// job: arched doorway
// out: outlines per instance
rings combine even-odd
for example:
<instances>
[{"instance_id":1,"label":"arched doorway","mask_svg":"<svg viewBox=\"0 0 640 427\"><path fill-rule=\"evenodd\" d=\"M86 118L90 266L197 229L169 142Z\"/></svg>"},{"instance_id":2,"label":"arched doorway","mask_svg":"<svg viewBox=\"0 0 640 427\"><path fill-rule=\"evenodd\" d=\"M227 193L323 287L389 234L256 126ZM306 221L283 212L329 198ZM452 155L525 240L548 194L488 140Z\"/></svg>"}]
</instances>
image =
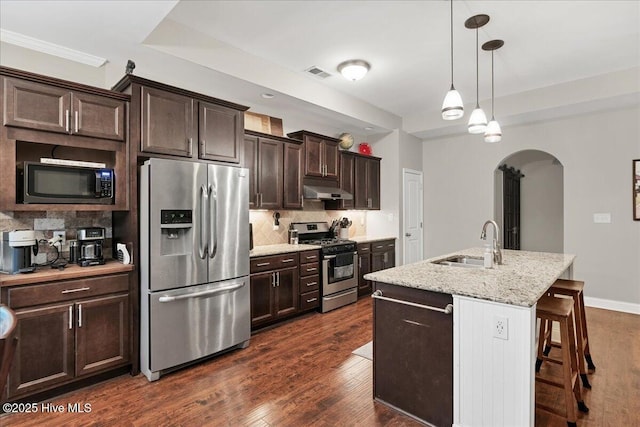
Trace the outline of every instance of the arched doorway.
<instances>
[{"instance_id":1,"label":"arched doorway","mask_svg":"<svg viewBox=\"0 0 640 427\"><path fill-rule=\"evenodd\" d=\"M502 233L501 240L505 242L518 243L521 250L563 253L564 247L564 186L563 165L556 157L546 152L537 150L524 150L509 155L498 164L495 170L494 213ZM515 215L519 216L516 221Z\"/></svg>"}]
</instances>

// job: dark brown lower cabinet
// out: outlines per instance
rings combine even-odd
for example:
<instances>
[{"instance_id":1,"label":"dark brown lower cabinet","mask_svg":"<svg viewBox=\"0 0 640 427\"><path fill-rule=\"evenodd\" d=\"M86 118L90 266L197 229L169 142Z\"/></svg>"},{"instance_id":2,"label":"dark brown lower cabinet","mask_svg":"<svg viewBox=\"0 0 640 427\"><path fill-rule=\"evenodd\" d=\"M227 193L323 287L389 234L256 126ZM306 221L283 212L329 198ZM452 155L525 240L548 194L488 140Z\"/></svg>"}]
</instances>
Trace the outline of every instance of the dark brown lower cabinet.
<instances>
[{"instance_id":1,"label":"dark brown lower cabinet","mask_svg":"<svg viewBox=\"0 0 640 427\"><path fill-rule=\"evenodd\" d=\"M408 413L434 426L451 426L453 422L453 316L426 308L411 306L398 302L374 299L374 398L378 400ZM374 287L375 291L382 291L383 296L398 301L407 301L419 304L443 308L448 304L452 304L452 295L375 282Z\"/></svg>"},{"instance_id":2,"label":"dark brown lower cabinet","mask_svg":"<svg viewBox=\"0 0 640 427\"><path fill-rule=\"evenodd\" d=\"M76 330L76 377L128 363L129 359L128 307L129 295L117 295L88 300L76 303L78 319Z\"/></svg>"},{"instance_id":3,"label":"dark brown lower cabinet","mask_svg":"<svg viewBox=\"0 0 640 427\"><path fill-rule=\"evenodd\" d=\"M370 272L374 272L393 267L395 266L395 239L387 239L389 240L377 241L370 243L361 243L357 245L358 259L358 296L367 296L372 294L372 285L370 281L365 280L363 276Z\"/></svg>"},{"instance_id":4,"label":"dark brown lower cabinet","mask_svg":"<svg viewBox=\"0 0 640 427\"><path fill-rule=\"evenodd\" d=\"M372 290L371 281L365 280L363 276L371 272L371 243L362 243L357 246L358 258L358 296L365 296L371 294Z\"/></svg>"},{"instance_id":5,"label":"dark brown lower cabinet","mask_svg":"<svg viewBox=\"0 0 640 427\"><path fill-rule=\"evenodd\" d=\"M17 333L18 344L9 378L9 397L13 398L22 395L47 389L80 376L124 365L129 362L129 349L128 294L96 298L82 301L16 310L18 325Z\"/></svg>"},{"instance_id":6,"label":"dark brown lower cabinet","mask_svg":"<svg viewBox=\"0 0 640 427\"><path fill-rule=\"evenodd\" d=\"M13 400L55 388L92 375L128 365L131 359L130 338L130 313L128 287L128 274L116 274L22 286L3 288L3 298L15 312L18 319L17 330L18 343L8 380L8 399Z\"/></svg>"},{"instance_id":7,"label":"dark brown lower cabinet","mask_svg":"<svg viewBox=\"0 0 640 427\"><path fill-rule=\"evenodd\" d=\"M372 243L371 254L371 271L379 271L385 269L391 268L395 266L395 240L386 240Z\"/></svg>"},{"instance_id":8,"label":"dark brown lower cabinet","mask_svg":"<svg viewBox=\"0 0 640 427\"><path fill-rule=\"evenodd\" d=\"M293 314L297 313L299 305L299 292L298 265L293 267L260 273L252 274L250 279L251 293L251 326L254 327L264 325Z\"/></svg>"},{"instance_id":9,"label":"dark brown lower cabinet","mask_svg":"<svg viewBox=\"0 0 640 427\"><path fill-rule=\"evenodd\" d=\"M46 306L38 308L17 310L16 315L18 319L17 332L18 344L9 377L9 390L8 397L11 398L49 388L58 384L64 383L74 378L74 330L71 317L73 310L73 304L66 303Z\"/></svg>"}]
</instances>

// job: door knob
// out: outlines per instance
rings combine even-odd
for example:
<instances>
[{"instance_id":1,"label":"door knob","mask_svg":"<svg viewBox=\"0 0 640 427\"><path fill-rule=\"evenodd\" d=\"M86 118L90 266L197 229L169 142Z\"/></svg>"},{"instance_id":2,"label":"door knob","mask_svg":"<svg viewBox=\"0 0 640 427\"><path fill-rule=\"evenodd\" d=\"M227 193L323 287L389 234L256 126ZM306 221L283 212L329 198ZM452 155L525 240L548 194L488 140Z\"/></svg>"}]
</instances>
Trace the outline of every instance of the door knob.
<instances>
[{"instance_id":1,"label":"door knob","mask_svg":"<svg viewBox=\"0 0 640 427\"><path fill-rule=\"evenodd\" d=\"M405 236L407 237L410 237L412 234L407 232L406 234L405 232Z\"/></svg>"}]
</instances>

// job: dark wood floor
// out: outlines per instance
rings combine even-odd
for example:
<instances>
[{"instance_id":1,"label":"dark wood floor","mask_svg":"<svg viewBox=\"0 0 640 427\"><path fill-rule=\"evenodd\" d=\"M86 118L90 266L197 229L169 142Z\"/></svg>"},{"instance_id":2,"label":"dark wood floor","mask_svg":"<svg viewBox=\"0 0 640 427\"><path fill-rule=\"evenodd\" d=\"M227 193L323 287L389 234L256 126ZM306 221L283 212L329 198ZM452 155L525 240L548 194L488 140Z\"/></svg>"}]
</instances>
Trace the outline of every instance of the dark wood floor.
<instances>
[{"instance_id":1,"label":"dark wood floor","mask_svg":"<svg viewBox=\"0 0 640 427\"><path fill-rule=\"evenodd\" d=\"M93 411L87 414L13 414L0 417L0 426L80 425L119 426L171 425L180 426L205 425L228 426L417 426L416 421L372 401L372 362L350 353L371 339L371 301L365 297L356 304L323 315L315 313L253 336L249 347L165 376L159 381L150 384L143 376L131 377L126 375L53 399L53 404L90 403ZM579 420L578 426L640 426L640 316L587 308L594 360L598 369L591 377L593 389L584 395L591 412ZM536 426L567 426L561 419L537 413ZM537 395L553 405L563 405L562 394L540 390Z\"/></svg>"}]
</instances>

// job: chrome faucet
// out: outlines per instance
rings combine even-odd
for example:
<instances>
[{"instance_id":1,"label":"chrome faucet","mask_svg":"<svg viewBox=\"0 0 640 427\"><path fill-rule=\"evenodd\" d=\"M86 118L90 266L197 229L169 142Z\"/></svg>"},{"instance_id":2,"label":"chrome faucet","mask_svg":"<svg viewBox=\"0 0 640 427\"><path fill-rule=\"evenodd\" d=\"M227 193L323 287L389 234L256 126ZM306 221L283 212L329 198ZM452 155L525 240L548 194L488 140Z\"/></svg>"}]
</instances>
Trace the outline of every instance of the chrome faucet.
<instances>
[{"instance_id":1,"label":"chrome faucet","mask_svg":"<svg viewBox=\"0 0 640 427\"><path fill-rule=\"evenodd\" d=\"M487 220L484 224L482 230L480 238L486 241L486 231L487 225L492 224L494 228L494 232L493 245L492 250L494 263L501 265L503 264L502 259L502 255L500 247L499 237L500 233L499 228L496 222L492 220Z\"/></svg>"}]
</instances>

